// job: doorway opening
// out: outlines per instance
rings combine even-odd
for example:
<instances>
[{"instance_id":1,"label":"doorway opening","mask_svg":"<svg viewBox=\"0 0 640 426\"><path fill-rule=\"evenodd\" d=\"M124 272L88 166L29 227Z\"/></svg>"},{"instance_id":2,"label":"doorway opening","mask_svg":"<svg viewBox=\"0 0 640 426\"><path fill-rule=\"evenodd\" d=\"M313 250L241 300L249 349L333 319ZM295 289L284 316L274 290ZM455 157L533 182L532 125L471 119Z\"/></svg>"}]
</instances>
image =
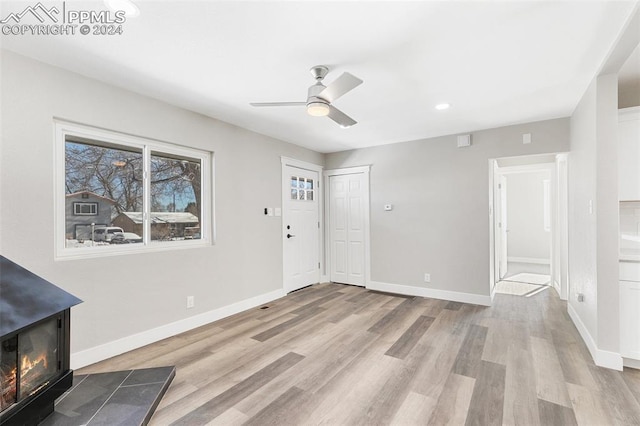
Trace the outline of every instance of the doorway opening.
<instances>
[{"instance_id":1,"label":"doorway opening","mask_svg":"<svg viewBox=\"0 0 640 426\"><path fill-rule=\"evenodd\" d=\"M491 256L491 296L496 292L530 297L553 286L562 299L566 299L568 283L567 269L567 193L566 154L548 154L494 159L490 160L491 180L490 202L492 207L491 224L492 245Z\"/></svg>"}]
</instances>

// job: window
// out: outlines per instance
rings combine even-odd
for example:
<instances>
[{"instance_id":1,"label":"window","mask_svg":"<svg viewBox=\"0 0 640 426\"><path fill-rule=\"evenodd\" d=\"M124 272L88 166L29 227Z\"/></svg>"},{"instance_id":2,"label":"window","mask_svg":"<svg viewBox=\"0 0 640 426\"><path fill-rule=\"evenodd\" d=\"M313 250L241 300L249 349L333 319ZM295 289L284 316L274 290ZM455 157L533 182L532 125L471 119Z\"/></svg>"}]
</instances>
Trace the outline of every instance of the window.
<instances>
[{"instance_id":1,"label":"window","mask_svg":"<svg viewBox=\"0 0 640 426\"><path fill-rule=\"evenodd\" d=\"M92 216L96 216L98 213L98 203L90 202L73 202L74 215Z\"/></svg>"},{"instance_id":2,"label":"window","mask_svg":"<svg viewBox=\"0 0 640 426\"><path fill-rule=\"evenodd\" d=\"M134 250L150 250L210 244L207 234L211 230L209 191L211 179L211 153L69 123L56 122L56 134L59 169L57 179L58 194L57 221L57 253L60 257L93 255ZM105 228L115 230L106 236L101 233Z\"/></svg>"},{"instance_id":3,"label":"window","mask_svg":"<svg viewBox=\"0 0 640 426\"><path fill-rule=\"evenodd\" d=\"M291 176L291 200L298 200L313 201L314 197L314 183L313 179L301 177Z\"/></svg>"}]
</instances>

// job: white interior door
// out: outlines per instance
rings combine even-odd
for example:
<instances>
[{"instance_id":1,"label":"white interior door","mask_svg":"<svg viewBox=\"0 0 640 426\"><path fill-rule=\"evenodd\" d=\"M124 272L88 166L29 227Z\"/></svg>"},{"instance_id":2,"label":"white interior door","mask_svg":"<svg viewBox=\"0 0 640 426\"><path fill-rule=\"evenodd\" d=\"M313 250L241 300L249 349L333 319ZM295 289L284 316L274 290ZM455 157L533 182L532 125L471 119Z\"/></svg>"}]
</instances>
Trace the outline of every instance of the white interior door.
<instances>
[{"instance_id":1,"label":"white interior door","mask_svg":"<svg viewBox=\"0 0 640 426\"><path fill-rule=\"evenodd\" d=\"M335 282L363 286L365 285L365 226L366 222L365 213L366 188L365 181L366 175L363 173L329 176L329 221L330 267L330 281Z\"/></svg>"},{"instance_id":2,"label":"white interior door","mask_svg":"<svg viewBox=\"0 0 640 426\"><path fill-rule=\"evenodd\" d=\"M499 204L500 208L499 213L499 234L500 238L499 245L499 276L501 280L506 276L508 264L507 251L508 244L507 209L507 180L505 175L499 175Z\"/></svg>"},{"instance_id":3,"label":"white interior door","mask_svg":"<svg viewBox=\"0 0 640 426\"><path fill-rule=\"evenodd\" d=\"M285 196L283 202L283 264L284 288L287 293L320 281L319 246L319 236L320 232L319 221L318 183L319 177L318 172L303 169L287 165L284 170Z\"/></svg>"}]
</instances>

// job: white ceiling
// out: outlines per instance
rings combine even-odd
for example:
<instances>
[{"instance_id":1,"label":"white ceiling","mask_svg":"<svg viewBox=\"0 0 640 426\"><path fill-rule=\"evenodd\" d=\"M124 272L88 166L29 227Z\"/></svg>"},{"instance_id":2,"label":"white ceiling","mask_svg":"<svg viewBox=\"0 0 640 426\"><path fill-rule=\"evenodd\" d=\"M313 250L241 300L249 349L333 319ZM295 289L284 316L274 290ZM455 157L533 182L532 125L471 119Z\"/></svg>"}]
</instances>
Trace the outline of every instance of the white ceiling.
<instances>
[{"instance_id":1,"label":"white ceiling","mask_svg":"<svg viewBox=\"0 0 640 426\"><path fill-rule=\"evenodd\" d=\"M141 13L123 24L123 36L1 36L3 48L286 141L322 152L330 152L472 131L499 126L569 116L599 68L637 2L589 1L478 1L348 2L343 1L267 1L136 1ZM365 82L333 104L360 123L344 130L327 118L309 117L303 107L253 108L248 102L281 101L305 101L307 88L314 82L308 68L321 63L331 68L325 84L347 70ZM29 2L1 2L2 17L22 10ZM67 8L105 10L104 2L66 2ZM453 104L448 111L436 111L433 107L442 101ZM44 1L48 5L62 2Z\"/></svg>"}]
</instances>

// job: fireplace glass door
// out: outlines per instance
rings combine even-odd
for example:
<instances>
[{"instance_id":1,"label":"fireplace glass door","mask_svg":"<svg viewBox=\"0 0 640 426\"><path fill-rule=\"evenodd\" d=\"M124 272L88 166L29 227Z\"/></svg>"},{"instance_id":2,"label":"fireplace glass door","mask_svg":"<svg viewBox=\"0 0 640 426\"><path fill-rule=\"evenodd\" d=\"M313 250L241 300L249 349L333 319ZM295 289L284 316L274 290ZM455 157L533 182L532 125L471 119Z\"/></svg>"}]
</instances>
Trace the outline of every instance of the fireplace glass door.
<instances>
[{"instance_id":1,"label":"fireplace glass door","mask_svg":"<svg viewBox=\"0 0 640 426\"><path fill-rule=\"evenodd\" d=\"M21 332L17 335L3 341L1 345L0 364L1 382L0 386L1 396L1 411L37 392L46 385L59 374L58 350L59 344L59 338L58 317L53 317Z\"/></svg>"}]
</instances>

